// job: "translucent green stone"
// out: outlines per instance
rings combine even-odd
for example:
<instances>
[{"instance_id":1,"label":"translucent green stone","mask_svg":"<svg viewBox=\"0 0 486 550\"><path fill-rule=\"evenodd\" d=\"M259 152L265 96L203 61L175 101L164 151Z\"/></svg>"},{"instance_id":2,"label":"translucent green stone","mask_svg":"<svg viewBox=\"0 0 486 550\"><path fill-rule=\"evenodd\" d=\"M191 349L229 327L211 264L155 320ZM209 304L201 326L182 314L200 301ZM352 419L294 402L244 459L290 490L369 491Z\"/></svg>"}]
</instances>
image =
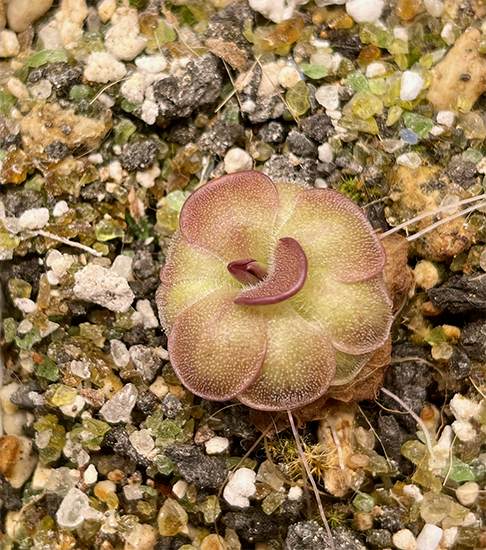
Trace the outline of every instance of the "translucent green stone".
<instances>
[{"instance_id":1,"label":"translucent green stone","mask_svg":"<svg viewBox=\"0 0 486 550\"><path fill-rule=\"evenodd\" d=\"M340 121L340 125L350 130L359 131L376 135L380 132L377 124L374 118L370 118L363 120L359 118L351 117L343 117Z\"/></svg>"},{"instance_id":2,"label":"translucent green stone","mask_svg":"<svg viewBox=\"0 0 486 550\"><path fill-rule=\"evenodd\" d=\"M164 45L168 43L176 40L176 32L174 28L166 23L164 20L161 20L154 32L154 37L147 42L147 47L151 48L156 48Z\"/></svg>"},{"instance_id":3,"label":"translucent green stone","mask_svg":"<svg viewBox=\"0 0 486 550\"><path fill-rule=\"evenodd\" d=\"M68 58L66 52L63 50L43 50L39 52L28 58L25 62L28 67L37 68L49 63L67 62Z\"/></svg>"},{"instance_id":4,"label":"translucent green stone","mask_svg":"<svg viewBox=\"0 0 486 550\"><path fill-rule=\"evenodd\" d=\"M157 432L157 436L163 439L173 439L178 436L182 429L177 425L175 421L171 419L165 419L159 426Z\"/></svg>"},{"instance_id":5,"label":"translucent green stone","mask_svg":"<svg viewBox=\"0 0 486 550\"><path fill-rule=\"evenodd\" d=\"M477 44L477 48L479 53L485 54L486 52L486 36L483 36L479 42Z\"/></svg>"},{"instance_id":6,"label":"translucent green stone","mask_svg":"<svg viewBox=\"0 0 486 550\"><path fill-rule=\"evenodd\" d=\"M166 198L167 206L172 210L176 212L180 212L185 201L186 197L183 191L179 190L176 190L169 193Z\"/></svg>"},{"instance_id":7,"label":"translucent green stone","mask_svg":"<svg viewBox=\"0 0 486 550\"><path fill-rule=\"evenodd\" d=\"M302 63L300 67L303 73L310 78L317 80L326 77L328 74L328 68L323 65L315 65L308 63Z\"/></svg>"},{"instance_id":8,"label":"translucent green stone","mask_svg":"<svg viewBox=\"0 0 486 550\"><path fill-rule=\"evenodd\" d=\"M239 123L240 121L240 110L237 102L229 101L225 108L223 110L221 114L220 120L224 122L228 122Z\"/></svg>"},{"instance_id":9,"label":"translucent green stone","mask_svg":"<svg viewBox=\"0 0 486 550\"><path fill-rule=\"evenodd\" d=\"M273 491L262 501L262 510L268 515L269 515L276 511L279 507L286 499L285 493L282 493Z\"/></svg>"},{"instance_id":10,"label":"translucent green stone","mask_svg":"<svg viewBox=\"0 0 486 550\"><path fill-rule=\"evenodd\" d=\"M353 100L352 109L354 114L359 118L363 120L366 120L373 116L382 112L383 108L383 103L377 96L372 93L357 93Z\"/></svg>"},{"instance_id":11,"label":"translucent green stone","mask_svg":"<svg viewBox=\"0 0 486 550\"><path fill-rule=\"evenodd\" d=\"M170 459L163 454L158 454L155 460L156 467L158 472L162 475L167 476L172 473L174 468L174 464L171 459Z\"/></svg>"},{"instance_id":12,"label":"translucent green stone","mask_svg":"<svg viewBox=\"0 0 486 550\"><path fill-rule=\"evenodd\" d=\"M92 341L95 342L99 340L104 340L104 333L105 327L102 325L97 325L89 323L82 323L79 325L80 329L80 336Z\"/></svg>"},{"instance_id":13,"label":"translucent green stone","mask_svg":"<svg viewBox=\"0 0 486 550\"><path fill-rule=\"evenodd\" d=\"M179 223L179 213L173 210L171 210L166 207L162 207L157 210L156 215L157 222L163 227L172 230L177 230Z\"/></svg>"},{"instance_id":14,"label":"translucent green stone","mask_svg":"<svg viewBox=\"0 0 486 550\"><path fill-rule=\"evenodd\" d=\"M186 528L188 521L188 515L182 506L176 501L174 499L168 498L164 503L159 512L158 519L158 526L160 534L164 536L172 537L176 535Z\"/></svg>"},{"instance_id":15,"label":"translucent green stone","mask_svg":"<svg viewBox=\"0 0 486 550\"><path fill-rule=\"evenodd\" d=\"M54 394L51 399L52 405L59 407L67 405L71 405L75 401L77 394L77 390L69 386L64 385L60 385L56 390Z\"/></svg>"},{"instance_id":16,"label":"translucent green stone","mask_svg":"<svg viewBox=\"0 0 486 550\"><path fill-rule=\"evenodd\" d=\"M90 92L90 91L89 87L82 85L73 85L70 90L69 93L71 99L83 99L88 97Z\"/></svg>"},{"instance_id":17,"label":"translucent green stone","mask_svg":"<svg viewBox=\"0 0 486 550\"><path fill-rule=\"evenodd\" d=\"M18 336L15 337L15 343L18 348L22 350L31 350L34 345L42 340L38 327L34 327L22 338ZM36 368L36 373L39 377L43 375L39 374L40 369ZM51 379L46 376L42 376L49 380ZM47 374L51 375L50 370ZM57 381L57 375L55 379Z\"/></svg>"},{"instance_id":18,"label":"translucent green stone","mask_svg":"<svg viewBox=\"0 0 486 550\"><path fill-rule=\"evenodd\" d=\"M43 360L43 364L36 365L35 374L39 377L54 382L58 380L59 374L59 369L56 363L47 356L43 354L42 356Z\"/></svg>"},{"instance_id":19,"label":"translucent green stone","mask_svg":"<svg viewBox=\"0 0 486 550\"><path fill-rule=\"evenodd\" d=\"M8 93L1 91L0 92L0 112L1 112L6 115L10 115L10 113L12 109L15 105L17 100L14 96Z\"/></svg>"},{"instance_id":20,"label":"translucent green stone","mask_svg":"<svg viewBox=\"0 0 486 550\"><path fill-rule=\"evenodd\" d=\"M357 495L353 500L353 505L359 510L367 513L371 512L375 504L374 500L372 496L364 493Z\"/></svg>"},{"instance_id":21,"label":"translucent green stone","mask_svg":"<svg viewBox=\"0 0 486 550\"><path fill-rule=\"evenodd\" d=\"M467 162L479 163L482 159L483 158L483 154L478 150L476 149L470 148L468 149L462 153L462 161Z\"/></svg>"},{"instance_id":22,"label":"translucent green stone","mask_svg":"<svg viewBox=\"0 0 486 550\"><path fill-rule=\"evenodd\" d=\"M345 83L350 86L357 92L369 92L369 87L368 80L362 72L356 72L350 75L349 75Z\"/></svg>"},{"instance_id":23,"label":"translucent green stone","mask_svg":"<svg viewBox=\"0 0 486 550\"><path fill-rule=\"evenodd\" d=\"M397 122L400 118L404 110L400 107L395 105L395 106L390 107L387 118L386 123L387 126L391 126Z\"/></svg>"},{"instance_id":24,"label":"translucent green stone","mask_svg":"<svg viewBox=\"0 0 486 550\"><path fill-rule=\"evenodd\" d=\"M218 518L221 512L221 509L219 504L219 500L216 495L211 495L205 500L197 505L197 510L203 513L205 523L209 524L213 524Z\"/></svg>"},{"instance_id":25,"label":"translucent green stone","mask_svg":"<svg viewBox=\"0 0 486 550\"><path fill-rule=\"evenodd\" d=\"M127 119L123 119L114 127L114 143L117 145L123 145L128 142L128 140L132 134L136 131L136 127L134 123Z\"/></svg>"},{"instance_id":26,"label":"translucent green stone","mask_svg":"<svg viewBox=\"0 0 486 550\"><path fill-rule=\"evenodd\" d=\"M34 424L34 428L40 435L44 433L48 436L47 444L38 450L40 462L43 464L48 464L59 459L66 440L65 431L64 427L59 425L56 416L49 414L43 417L42 417Z\"/></svg>"},{"instance_id":27,"label":"translucent green stone","mask_svg":"<svg viewBox=\"0 0 486 550\"><path fill-rule=\"evenodd\" d=\"M430 131L434 126L434 122L430 118L411 112L407 112L403 114L403 119L406 127L412 130L417 134L419 138L423 138L427 136Z\"/></svg>"},{"instance_id":28,"label":"translucent green stone","mask_svg":"<svg viewBox=\"0 0 486 550\"><path fill-rule=\"evenodd\" d=\"M352 61L346 58L344 58L341 62L338 68L337 72L337 76L340 78L346 78L351 74L353 73L355 69L354 65Z\"/></svg>"},{"instance_id":29,"label":"translucent green stone","mask_svg":"<svg viewBox=\"0 0 486 550\"><path fill-rule=\"evenodd\" d=\"M305 114L310 107L308 96L308 91L306 83L304 81L300 81L292 87L288 89L286 95L286 99L289 109L293 116L301 116Z\"/></svg>"},{"instance_id":30,"label":"translucent green stone","mask_svg":"<svg viewBox=\"0 0 486 550\"><path fill-rule=\"evenodd\" d=\"M408 42L400 39L395 39L392 43L389 48L389 52L394 55L401 54L405 54L409 53L409 46Z\"/></svg>"},{"instance_id":31,"label":"translucent green stone","mask_svg":"<svg viewBox=\"0 0 486 550\"><path fill-rule=\"evenodd\" d=\"M117 222L111 219L102 219L96 224L95 229L95 234L98 241L104 242L119 238L123 238L124 234L123 230Z\"/></svg>"},{"instance_id":32,"label":"translucent green stone","mask_svg":"<svg viewBox=\"0 0 486 550\"><path fill-rule=\"evenodd\" d=\"M430 53L423 55L419 60L419 62L424 68L429 69L431 68L434 62L434 57L432 53Z\"/></svg>"},{"instance_id":33,"label":"translucent green stone","mask_svg":"<svg viewBox=\"0 0 486 550\"><path fill-rule=\"evenodd\" d=\"M381 95L385 93L387 88L386 80L382 78L377 78L375 79L371 79L369 82L369 87L371 92L376 95Z\"/></svg>"},{"instance_id":34,"label":"translucent green stone","mask_svg":"<svg viewBox=\"0 0 486 550\"><path fill-rule=\"evenodd\" d=\"M447 337L442 326L437 326L428 333L424 338L425 341L432 346L439 343L447 341Z\"/></svg>"},{"instance_id":35,"label":"translucent green stone","mask_svg":"<svg viewBox=\"0 0 486 550\"><path fill-rule=\"evenodd\" d=\"M427 452L426 446L415 440L411 440L404 443L401 449L401 454L413 463L413 464L418 465L425 459Z\"/></svg>"},{"instance_id":36,"label":"translucent green stone","mask_svg":"<svg viewBox=\"0 0 486 550\"><path fill-rule=\"evenodd\" d=\"M32 286L27 282L21 279L15 278L8 281L8 289L12 300L19 298L30 298L32 290Z\"/></svg>"},{"instance_id":37,"label":"translucent green stone","mask_svg":"<svg viewBox=\"0 0 486 550\"><path fill-rule=\"evenodd\" d=\"M442 473L445 477L449 472L449 478L453 481L461 483L462 482L475 480L474 474L469 465L465 463L456 457L453 456L452 467L449 471L449 461Z\"/></svg>"},{"instance_id":38,"label":"translucent green stone","mask_svg":"<svg viewBox=\"0 0 486 550\"><path fill-rule=\"evenodd\" d=\"M6 343L9 343L13 341L15 337L18 325L17 321L16 320L10 317L4 320L3 325L4 331L4 335Z\"/></svg>"}]
</instances>

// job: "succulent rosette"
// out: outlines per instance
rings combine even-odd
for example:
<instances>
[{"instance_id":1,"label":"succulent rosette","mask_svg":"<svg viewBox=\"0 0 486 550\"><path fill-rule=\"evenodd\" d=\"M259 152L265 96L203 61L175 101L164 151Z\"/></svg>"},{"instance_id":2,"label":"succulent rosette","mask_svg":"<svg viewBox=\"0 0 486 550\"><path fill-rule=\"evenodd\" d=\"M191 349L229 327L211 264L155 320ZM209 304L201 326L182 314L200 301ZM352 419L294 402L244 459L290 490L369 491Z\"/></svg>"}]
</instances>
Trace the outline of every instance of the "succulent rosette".
<instances>
[{"instance_id":1,"label":"succulent rosette","mask_svg":"<svg viewBox=\"0 0 486 550\"><path fill-rule=\"evenodd\" d=\"M392 321L392 305L382 278L386 259L383 247L360 208L345 196L334 190L312 188L293 183L274 183L259 171L246 171L220 177L199 188L186 201L181 212L179 229L175 233L162 271L157 300L162 323L168 334L168 350L171 364L184 385L195 394L207 399L221 401L235 398L252 408L269 411L292 409L311 403L323 395L330 386L341 386L353 380L375 351L387 341Z\"/></svg>"}]
</instances>

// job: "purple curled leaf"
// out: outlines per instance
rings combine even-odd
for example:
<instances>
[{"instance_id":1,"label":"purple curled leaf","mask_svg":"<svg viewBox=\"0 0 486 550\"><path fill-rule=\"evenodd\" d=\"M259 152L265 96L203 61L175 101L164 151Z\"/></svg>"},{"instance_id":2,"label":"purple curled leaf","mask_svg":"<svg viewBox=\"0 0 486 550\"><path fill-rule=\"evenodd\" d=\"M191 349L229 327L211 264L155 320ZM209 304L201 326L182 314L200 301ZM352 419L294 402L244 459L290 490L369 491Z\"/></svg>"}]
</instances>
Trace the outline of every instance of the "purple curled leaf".
<instances>
[{"instance_id":1,"label":"purple curled leaf","mask_svg":"<svg viewBox=\"0 0 486 550\"><path fill-rule=\"evenodd\" d=\"M281 302L295 295L303 287L307 274L307 258L302 248L297 241L289 237L279 239L275 248L272 264L269 271L268 276L256 285L243 290L238 295L234 300L235 304L256 306L274 304Z\"/></svg>"}]
</instances>

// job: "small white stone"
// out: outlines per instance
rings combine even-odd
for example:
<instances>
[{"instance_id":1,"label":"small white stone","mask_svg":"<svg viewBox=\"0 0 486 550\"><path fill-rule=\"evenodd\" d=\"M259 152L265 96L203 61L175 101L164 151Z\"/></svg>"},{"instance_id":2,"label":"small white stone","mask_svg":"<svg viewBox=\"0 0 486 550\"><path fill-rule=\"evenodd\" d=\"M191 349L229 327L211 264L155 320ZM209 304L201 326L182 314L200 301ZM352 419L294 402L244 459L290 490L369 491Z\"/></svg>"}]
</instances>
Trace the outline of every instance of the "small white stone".
<instances>
[{"instance_id":1,"label":"small white stone","mask_svg":"<svg viewBox=\"0 0 486 550\"><path fill-rule=\"evenodd\" d=\"M51 476L53 469L50 467L46 467L38 464L34 472L32 480L32 488L35 490L43 490L48 482Z\"/></svg>"},{"instance_id":2,"label":"small white stone","mask_svg":"<svg viewBox=\"0 0 486 550\"><path fill-rule=\"evenodd\" d=\"M398 26L393 29L394 37L405 42L407 42L409 38L408 30L404 27Z\"/></svg>"},{"instance_id":3,"label":"small white stone","mask_svg":"<svg viewBox=\"0 0 486 550\"><path fill-rule=\"evenodd\" d=\"M141 119L148 124L151 125L155 123L158 115L159 111L158 105L152 101L147 99L142 103L141 114Z\"/></svg>"},{"instance_id":4,"label":"small white stone","mask_svg":"<svg viewBox=\"0 0 486 550\"><path fill-rule=\"evenodd\" d=\"M138 395L138 391L134 384L130 383L127 384L112 397L111 400L107 401L100 410L100 414L102 415L106 422L115 424L119 422L129 423L131 412L135 405Z\"/></svg>"},{"instance_id":5,"label":"small white stone","mask_svg":"<svg viewBox=\"0 0 486 550\"><path fill-rule=\"evenodd\" d=\"M3 223L4 228L8 231L13 234L15 234L19 233L22 229L22 226L21 228L18 218L8 216L4 218Z\"/></svg>"},{"instance_id":6,"label":"small white stone","mask_svg":"<svg viewBox=\"0 0 486 550\"><path fill-rule=\"evenodd\" d=\"M443 531L440 527L430 524L426 524L417 538L416 543L416 550L436 550L439 544L442 537Z\"/></svg>"},{"instance_id":7,"label":"small white stone","mask_svg":"<svg viewBox=\"0 0 486 550\"><path fill-rule=\"evenodd\" d=\"M12 382L9 384L7 384L0 389L0 401L1 407L4 412L8 414L13 414L18 410L18 406L11 402L10 398L13 394L19 390L20 386L17 382Z\"/></svg>"},{"instance_id":8,"label":"small white stone","mask_svg":"<svg viewBox=\"0 0 486 550\"><path fill-rule=\"evenodd\" d=\"M124 495L127 500L138 500L142 498L143 498L143 492L138 485L125 485L123 488Z\"/></svg>"},{"instance_id":9,"label":"small white stone","mask_svg":"<svg viewBox=\"0 0 486 550\"><path fill-rule=\"evenodd\" d=\"M118 340L114 339L110 341L110 349L112 357L116 366L122 368L128 364L130 360L130 355L128 350L125 344Z\"/></svg>"},{"instance_id":10,"label":"small white stone","mask_svg":"<svg viewBox=\"0 0 486 550\"><path fill-rule=\"evenodd\" d=\"M49 219L49 210L46 208L34 208L27 210L21 215L19 219L19 223L22 228L30 230L43 228L48 223Z\"/></svg>"},{"instance_id":11,"label":"small white stone","mask_svg":"<svg viewBox=\"0 0 486 550\"><path fill-rule=\"evenodd\" d=\"M477 432L473 426L469 421L456 421L452 423L452 428L457 437L462 441L466 442L474 440L477 435Z\"/></svg>"},{"instance_id":12,"label":"small white stone","mask_svg":"<svg viewBox=\"0 0 486 550\"><path fill-rule=\"evenodd\" d=\"M133 259L127 255L121 254L115 258L110 269L115 274L128 280L133 279L133 274L132 269Z\"/></svg>"},{"instance_id":13,"label":"small white stone","mask_svg":"<svg viewBox=\"0 0 486 550\"><path fill-rule=\"evenodd\" d=\"M318 88L315 94L315 98L317 102L329 110L338 110L340 102L339 97L339 86L331 85L326 85Z\"/></svg>"},{"instance_id":14,"label":"small white stone","mask_svg":"<svg viewBox=\"0 0 486 550\"><path fill-rule=\"evenodd\" d=\"M17 36L13 31L8 30L4 30L0 32L0 58L9 57L13 57L18 55L20 51L20 47L19 42Z\"/></svg>"},{"instance_id":15,"label":"small white stone","mask_svg":"<svg viewBox=\"0 0 486 550\"><path fill-rule=\"evenodd\" d=\"M33 325L30 320L26 319L23 319L17 328L17 334L22 335L27 334L33 327Z\"/></svg>"},{"instance_id":16,"label":"small white stone","mask_svg":"<svg viewBox=\"0 0 486 550\"><path fill-rule=\"evenodd\" d=\"M93 82L106 83L122 79L126 74L127 70L124 64L115 59L110 53L104 52L94 52L89 55L84 73L85 78L89 81Z\"/></svg>"},{"instance_id":17,"label":"small white stone","mask_svg":"<svg viewBox=\"0 0 486 550\"><path fill-rule=\"evenodd\" d=\"M27 313L31 313L37 309L37 306L35 302L30 299L26 298L16 298L14 301L15 305L24 313L29 314Z\"/></svg>"},{"instance_id":18,"label":"small white stone","mask_svg":"<svg viewBox=\"0 0 486 550\"><path fill-rule=\"evenodd\" d=\"M44 25L38 32L38 36L42 42L44 49L53 50L58 50L63 48L63 43L60 31L55 20L51 20L48 24Z\"/></svg>"},{"instance_id":19,"label":"small white stone","mask_svg":"<svg viewBox=\"0 0 486 550\"><path fill-rule=\"evenodd\" d=\"M96 164L102 164L104 159L103 160L103 156L99 153L90 154L88 158L91 163Z\"/></svg>"},{"instance_id":20,"label":"small white stone","mask_svg":"<svg viewBox=\"0 0 486 550\"><path fill-rule=\"evenodd\" d=\"M289 88L297 84L301 79L300 74L295 67L291 66L284 66L280 71L278 75L278 82L281 86L285 88Z\"/></svg>"},{"instance_id":21,"label":"small white stone","mask_svg":"<svg viewBox=\"0 0 486 550\"><path fill-rule=\"evenodd\" d=\"M448 127L452 127L453 124L455 119L455 115L453 111L443 110L444 111L439 111L437 114L437 123Z\"/></svg>"},{"instance_id":22,"label":"small white stone","mask_svg":"<svg viewBox=\"0 0 486 550\"><path fill-rule=\"evenodd\" d=\"M124 175L123 174L123 170L119 161L114 161L108 165L108 169L110 178L116 182L121 183L123 179Z\"/></svg>"},{"instance_id":23,"label":"small white stone","mask_svg":"<svg viewBox=\"0 0 486 550\"><path fill-rule=\"evenodd\" d=\"M349 16L353 18L355 22L362 23L368 22L372 23L376 21L380 18L384 5L384 0L349 0L346 4L346 10Z\"/></svg>"},{"instance_id":24,"label":"small white stone","mask_svg":"<svg viewBox=\"0 0 486 550\"><path fill-rule=\"evenodd\" d=\"M431 135L436 136L436 137L442 135L445 131L442 127L435 125L434 125L430 131Z\"/></svg>"},{"instance_id":25,"label":"small white stone","mask_svg":"<svg viewBox=\"0 0 486 550\"><path fill-rule=\"evenodd\" d=\"M17 78L12 77L7 81L6 86L9 92L14 96L19 99L29 99L30 95L28 90L24 83Z\"/></svg>"},{"instance_id":26,"label":"small white stone","mask_svg":"<svg viewBox=\"0 0 486 550\"><path fill-rule=\"evenodd\" d=\"M129 437L131 443L138 453L143 456L147 457L155 447L155 443L148 429L141 429L143 430L133 432Z\"/></svg>"},{"instance_id":27,"label":"small white stone","mask_svg":"<svg viewBox=\"0 0 486 550\"><path fill-rule=\"evenodd\" d=\"M252 169L253 165L253 161L250 155L244 150L240 148L236 147L227 152L224 159L224 168L226 173L232 173L244 170L248 170Z\"/></svg>"},{"instance_id":28,"label":"small white stone","mask_svg":"<svg viewBox=\"0 0 486 550\"><path fill-rule=\"evenodd\" d=\"M396 163L400 165L415 169L422 165L422 160L419 154L415 152L411 152L409 153L405 153L401 155L396 159Z\"/></svg>"},{"instance_id":29,"label":"small white stone","mask_svg":"<svg viewBox=\"0 0 486 550\"><path fill-rule=\"evenodd\" d=\"M239 468L234 474L224 488L223 495L226 501L232 506L240 508L244 508L250 505L249 497L253 496L256 491L256 486L255 481L256 477L256 473L252 470L248 468Z\"/></svg>"},{"instance_id":30,"label":"small white stone","mask_svg":"<svg viewBox=\"0 0 486 550\"><path fill-rule=\"evenodd\" d=\"M88 464L90 460L90 456L83 448L78 454L76 458L76 463L77 461L78 468L82 468L87 464Z\"/></svg>"},{"instance_id":31,"label":"small white stone","mask_svg":"<svg viewBox=\"0 0 486 550\"><path fill-rule=\"evenodd\" d=\"M332 162L333 158L333 152L331 147L329 143L324 143L318 147L318 157L320 161L324 163L328 163Z\"/></svg>"},{"instance_id":32,"label":"small white stone","mask_svg":"<svg viewBox=\"0 0 486 550\"><path fill-rule=\"evenodd\" d=\"M173 494L179 499L182 499L185 495L188 487L188 483L184 480L180 479L173 485L172 490Z\"/></svg>"},{"instance_id":33,"label":"small white stone","mask_svg":"<svg viewBox=\"0 0 486 550\"><path fill-rule=\"evenodd\" d=\"M404 494L412 498L417 502L421 502L423 500L423 496L421 491L419 487L415 485L411 484L407 484L403 489Z\"/></svg>"},{"instance_id":34,"label":"small white stone","mask_svg":"<svg viewBox=\"0 0 486 550\"><path fill-rule=\"evenodd\" d=\"M292 2L289 6L284 0L249 0L250 7L255 11L259 12L267 18L276 23L279 23L292 17L293 9Z\"/></svg>"},{"instance_id":35,"label":"small white stone","mask_svg":"<svg viewBox=\"0 0 486 550\"><path fill-rule=\"evenodd\" d=\"M73 403L69 405L59 406L60 410L67 416L74 418L81 412L84 407L86 403L85 399L81 395L77 395Z\"/></svg>"},{"instance_id":36,"label":"small white stone","mask_svg":"<svg viewBox=\"0 0 486 550\"><path fill-rule=\"evenodd\" d=\"M302 488L297 485L293 485L289 490L288 495L288 499L292 501L297 501L303 498L303 492Z\"/></svg>"},{"instance_id":37,"label":"small white stone","mask_svg":"<svg viewBox=\"0 0 486 550\"><path fill-rule=\"evenodd\" d=\"M79 299L84 300L98 304L114 312L126 312L130 307L134 299L134 295L126 279L118 276L107 269L97 264L91 263L75 274L74 294Z\"/></svg>"},{"instance_id":38,"label":"small white stone","mask_svg":"<svg viewBox=\"0 0 486 550\"><path fill-rule=\"evenodd\" d=\"M417 98L424 86L424 81L422 77L417 73L412 71L404 71L402 75L401 80L400 99L405 102L408 101L412 101Z\"/></svg>"},{"instance_id":39,"label":"small white stone","mask_svg":"<svg viewBox=\"0 0 486 550\"><path fill-rule=\"evenodd\" d=\"M83 475L83 480L85 484L90 485L91 485L97 482L98 477L98 473L95 466L92 464L90 464L85 471Z\"/></svg>"},{"instance_id":40,"label":"small white stone","mask_svg":"<svg viewBox=\"0 0 486 550\"><path fill-rule=\"evenodd\" d=\"M149 386L150 391L155 394L155 395L161 399L168 393L169 389L165 382L165 381L162 376L158 376L154 382Z\"/></svg>"},{"instance_id":41,"label":"small white stone","mask_svg":"<svg viewBox=\"0 0 486 550\"><path fill-rule=\"evenodd\" d=\"M449 22L444 25L444 26L441 32L441 37L446 43L446 44L450 46L453 45L456 39L455 27L453 23Z\"/></svg>"},{"instance_id":42,"label":"small white stone","mask_svg":"<svg viewBox=\"0 0 486 550\"><path fill-rule=\"evenodd\" d=\"M146 80L144 75L140 73L136 73L123 83L120 90L124 98L128 101L132 103L142 103L144 99L144 94L146 86Z\"/></svg>"},{"instance_id":43,"label":"small white stone","mask_svg":"<svg viewBox=\"0 0 486 550\"><path fill-rule=\"evenodd\" d=\"M470 481L460 486L456 491L456 497L461 504L465 506L472 505L476 500L478 496L479 492L479 486L476 482Z\"/></svg>"},{"instance_id":44,"label":"small white stone","mask_svg":"<svg viewBox=\"0 0 486 550\"><path fill-rule=\"evenodd\" d=\"M375 78L383 77L387 72L387 69L385 65L381 62L376 61L378 62L373 62L368 65L366 69L366 77L370 79Z\"/></svg>"},{"instance_id":45,"label":"small white stone","mask_svg":"<svg viewBox=\"0 0 486 550\"><path fill-rule=\"evenodd\" d=\"M412 532L408 529L401 529L394 534L392 538L393 544L400 550L416 550L416 544L417 546L416 540Z\"/></svg>"},{"instance_id":46,"label":"small white stone","mask_svg":"<svg viewBox=\"0 0 486 550\"><path fill-rule=\"evenodd\" d=\"M446 549L451 548L454 544L457 537L458 532L458 528L456 527L453 527L445 529L444 530L440 545L441 549Z\"/></svg>"},{"instance_id":47,"label":"small white stone","mask_svg":"<svg viewBox=\"0 0 486 550\"><path fill-rule=\"evenodd\" d=\"M155 184L155 179L160 176L161 172L158 163L154 163L151 167L144 171L140 171L136 172L136 181L145 188L152 188Z\"/></svg>"},{"instance_id":48,"label":"small white stone","mask_svg":"<svg viewBox=\"0 0 486 550\"><path fill-rule=\"evenodd\" d=\"M53 216L58 217L64 214L69 211L69 207L66 201L63 200L56 203L53 209Z\"/></svg>"},{"instance_id":49,"label":"small white stone","mask_svg":"<svg viewBox=\"0 0 486 550\"><path fill-rule=\"evenodd\" d=\"M424 0L424 6L428 13L433 17L440 17L442 14L444 9L444 5L442 1L440 0Z\"/></svg>"},{"instance_id":50,"label":"small white stone","mask_svg":"<svg viewBox=\"0 0 486 550\"><path fill-rule=\"evenodd\" d=\"M117 6L116 0L103 0L98 6L97 11L98 9L98 15L103 23L105 23L110 20L113 15L115 14Z\"/></svg>"},{"instance_id":51,"label":"small white stone","mask_svg":"<svg viewBox=\"0 0 486 550\"><path fill-rule=\"evenodd\" d=\"M151 56L140 56L135 59L135 65L142 71L146 73L152 74L156 74L164 71L167 67L167 61L163 55L155 55Z\"/></svg>"},{"instance_id":52,"label":"small white stone","mask_svg":"<svg viewBox=\"0 0 486 550\"><path fill-rule=\"evenodd\" d=\"M462 395L457 393L453 397L450 402L450 407L451 411L454 415L457 420L469 420L479 414L481 408L481 404L473 401L467 398Z\"/></svg>"},{"instance_id":53,"label":"small white stone","mask_svg":"<svg viewBox=\"0 0 486 550\"><path fill-rule=\"evenodd\" d=\"M158 537L158 532L156 528L149 524L143 524L137 523L129 532L124 535L124 538L126 542L124 550L152 550L155 546L156 541Z\"/></svg>"},{"instance_id":54,"label":"small white stone","mask_svg":"<svg viewBox=\"0 0 486 550\"><path fill-rule=\"evenodd\" d=\"M278 85L278 78L281 68L280 64L275 62L265 64L261 66L262 74L257 94L260 97L269 97L274 95L277 93Z\"/></svg>"},{"instance_id":55,"label":"small white stone","mask_svg":"<svg viewBox=\"0 0 486 550\"><path fill-rule=\"evenodd\" d=\"M209 455L215 455L220 454L226 452L229 446L229 440L225 437L221 437L217 436L211 438L205 443L206 453Z\"/></svg>"},{"instance_id":56,"label":"small white stone","mask_svg":"<svg viewBox=\"0 0 486 550\"><path fill-rule=\"evenodd\" d=\"M60 527L71 529L77 527L82 524L84 520L89 518L100 517L101 513L94 514L95 510L90 508L90 502L88 496L77 488L71 488L64 498L56 514L56 518Z\"/></svg>"},{"instance_id":57,"label":"small white stone","mask_svg":"<svg viewBox=\"0 0 486 550\"><path fill-rule=\"evenodd\" d=\"M141 314L144 327L148 329L157 327L159 324L157 317L155 315L149 300L139 300L136 306L136 310Z\"/></svg>"},{"instance_id":58,"label":"small white stone","mask_svg":"<svg viewBox=\"0 0 486 550\"><path fill-rule=\"evenodd\" d=\"M144 49L148 39L140 35L137 11L133 10L120 9L111 19L113 26L106 32L104 44L106 48L112 55L121 60L130 61L134 59Z\"/></svg>"}]
</instances>

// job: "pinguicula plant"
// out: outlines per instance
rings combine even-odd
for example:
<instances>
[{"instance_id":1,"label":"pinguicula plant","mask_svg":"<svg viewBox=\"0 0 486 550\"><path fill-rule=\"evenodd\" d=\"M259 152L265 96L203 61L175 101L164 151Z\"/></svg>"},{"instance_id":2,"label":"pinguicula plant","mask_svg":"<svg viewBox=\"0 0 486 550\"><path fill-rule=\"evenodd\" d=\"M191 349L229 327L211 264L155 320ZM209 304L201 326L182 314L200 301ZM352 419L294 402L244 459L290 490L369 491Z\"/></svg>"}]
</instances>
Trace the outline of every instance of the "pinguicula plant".
<instances>
[{"instance_id":1,"label":"pinguicula plant","mask_svg":"<svg viewBox=\"0 0 486 550\"><path fill-rule=\"evenodd\" d=\"M184 385L193 393L207 399L221 401L235 398L252 408L267 411L291 410L316 401L331 387L342 386L355 379L372 354L388 340L393 319L392 306L383 278L386 256L383 246L360 208L344 195L331 189L316 189L293 183L274 183L259 171L246 171L220 177L199 188L186 201L180 215L180 225L174 236L161 276L162 281L157 298L162 323L168 334L168 350L171 364Z\"/></svg>"}]
</instances>

